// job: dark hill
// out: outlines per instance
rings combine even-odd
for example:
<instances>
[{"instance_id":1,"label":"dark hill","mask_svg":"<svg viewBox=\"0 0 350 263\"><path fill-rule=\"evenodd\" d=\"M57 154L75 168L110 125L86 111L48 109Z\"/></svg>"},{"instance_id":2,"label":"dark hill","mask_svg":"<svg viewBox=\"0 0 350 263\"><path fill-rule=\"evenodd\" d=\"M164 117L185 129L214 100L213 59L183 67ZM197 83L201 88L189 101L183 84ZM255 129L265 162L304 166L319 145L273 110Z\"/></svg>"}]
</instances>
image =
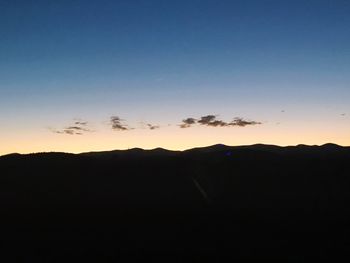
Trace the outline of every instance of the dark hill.
<instances>
[{"instance_id":1,"label":"dark hill","mask_svg":"<svg viewBox=\"0 0 350 263\"><path fill-rule=\"evenodd\" d=\"M230 260L244 261L263 260L282 262L302 262L325 259L334 261L336 256L346 256L350 242L350 148L336 145L280 147L260 144L234 147L219 144L213 146L193 149L181 152L158 148L151 150L133 149L122 151L94 152L79 154L53 153L42 153L25 155L15 154L0 157L0 197L1 239L8 244L2 248L1 255L5 262L61 262L69 260L119 261L124 262L139 258L165 262L202 261L218 262Z\"/></svg>"}]
</instances>

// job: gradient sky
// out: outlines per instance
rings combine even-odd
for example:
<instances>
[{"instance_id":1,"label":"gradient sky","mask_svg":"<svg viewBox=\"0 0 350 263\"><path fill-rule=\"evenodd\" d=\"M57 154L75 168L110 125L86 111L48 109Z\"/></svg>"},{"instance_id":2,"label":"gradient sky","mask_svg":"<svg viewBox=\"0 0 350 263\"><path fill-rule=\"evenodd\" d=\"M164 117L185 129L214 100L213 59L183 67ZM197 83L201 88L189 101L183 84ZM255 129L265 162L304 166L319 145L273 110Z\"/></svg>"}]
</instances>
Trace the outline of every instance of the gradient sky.
<instances>
[{"instance_id":1,"label":"gradient sky","mask_svg":"<svg viewBox=\"0 0 350 263\"><path fill-rule=\"evenodd\" d=\"M0 154L15 152L59 151L76 152L95 150L126 149L131 147L181 149L220 143L231 145L262 143L285 145L336 143L350 146L350 2L346 0L234 1L179 0L109 1L68 0L52 1L11 0L0 2ZM207 115L216 115L218 119L229 123L236 117L261 123L257 125L217 127L197 124L185 129L178 127L184 119L191 117L198 119ZM112 129L111 116L119 116L124 124L133 129L125 130ZM64 131L77 122L88 122L80 127L82 135L71 135ZM160 127L151 130L147 124Z\"/></svg>"}]
</instances>

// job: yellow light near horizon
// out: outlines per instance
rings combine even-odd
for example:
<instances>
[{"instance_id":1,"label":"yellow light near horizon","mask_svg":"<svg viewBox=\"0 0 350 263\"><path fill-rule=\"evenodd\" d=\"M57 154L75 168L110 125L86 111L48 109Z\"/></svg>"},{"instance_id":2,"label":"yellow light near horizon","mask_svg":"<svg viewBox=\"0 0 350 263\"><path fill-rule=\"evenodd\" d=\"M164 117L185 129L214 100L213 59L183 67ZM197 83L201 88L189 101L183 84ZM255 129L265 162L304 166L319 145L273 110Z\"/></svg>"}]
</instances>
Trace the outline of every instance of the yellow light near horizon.
<instances>
[{"instance_id":1,"label":"yellow light near horizon","mask_svg":"<svg viewBox=\"0 0 350 263\"><path fill-rule=\"evenodd\" d=\"M172 127L155 130L146 130L146 129L126 131L112 131L108 130L72 136L70 135L56 134L43 130L39 132L33 131L20 134L16 133L8 134L2 137L0 143L0 155L16 152L21 153L44 152L54 151L78 153L92 151L102 151L120 149L125 149L137 147L146 149L150 149L160 147L172 150L183 150L195 147L202 147L220 143L228 145L249 145L259 143L281 145L281 146L302 144L319 145L330 142L342 145L350 145L350 136L346 129L340 129L343 127L333 127L326 129L321 126L307 127L262 125L262 126L239 128L226 128L196 127L185 129L181 129L178 127Z\"/></svg>"}]
</instances>

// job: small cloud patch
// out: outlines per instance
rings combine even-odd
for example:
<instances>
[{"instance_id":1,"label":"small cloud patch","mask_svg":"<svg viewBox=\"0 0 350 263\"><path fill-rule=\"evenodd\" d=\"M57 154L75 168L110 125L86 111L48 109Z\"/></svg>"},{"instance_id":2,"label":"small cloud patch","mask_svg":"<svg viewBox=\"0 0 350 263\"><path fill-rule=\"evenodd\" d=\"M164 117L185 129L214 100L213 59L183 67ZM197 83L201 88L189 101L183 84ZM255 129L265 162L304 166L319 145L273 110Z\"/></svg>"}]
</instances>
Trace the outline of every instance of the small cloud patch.
<instances>
[{"instance_id":1,"label":"small cloud patch","mask_svg":"<svg viewBox=\"0 0 350 263\"><path fill-rule=\"evenodd\" d=\"M190 126L196 124L197 120L198 119L191 118L187 118L183 120L182 119L182 124L180 124L180 127L183 128L187 128L192 127Z\"/></svg>"},{"instance_id":2,"label":"small cloud patch","mask_svg":"<svg viewBox=\"0 0 350 263\"><path fill-rule=\"evenodd\" d=\"M120 131L124 131L131 130L131 128L130 128L125 124L124 123L124 119L123 121L120 117L116 116L111 116L110 118L110 122L112 130Z\"/></svg>"},{"instance_id":3,"label":"small cloud patch","mask_svg":"<svg viewBox=\"0 0 350 263\"><path fill-rule=\"evenodd\" d=\"M92 132L92 130L88 128L88 122L86 121L75 121L73 124L73 125L68 126L61 129L48 128L52 131L52 132L57 134L76 135L83 135L83 134L88 132Z\"/></svg>"},{"instance_id":4,"label":"small cloud patch","mask_svg":"<svg viewBox=\"0 0 350 263\"><path fill-rule=\"evenodd\" d=\"M160 128L160 126L158 125L147 124L147 127L151 130L155 130Z\"/></svg>"},{"instance_id":5,"label":"small cloud patch","mask_svg":"<svg viewBox=\"0 0 350 263\"><path fill-rule=\"evenodd\" d=\"M262 124L261 122L246 120L240 117L238 117L234 118L231 122L227 122L222 120L217 119L217 115L205 115L207 116L203 116L198 119L192 118L193 117L184 119L180 125L179 124L180 128L187 128L191 127L196 124L204 126L213 127L232 127L234 126L243 127L251 125L257 125Z\"/></svg>"},{"instance_id":6,"label":"small cloud patch","mask_svg":"<svg viewBox=\"0 0 350 263\"><path fill-rule=\"evenodd\" d=\"M237 117L230 123L228 124L231 126L236 126L243 127L251 125L258 125L262 124L261 122L245 120L243 118Z\"/></svg>"}]
</instances>

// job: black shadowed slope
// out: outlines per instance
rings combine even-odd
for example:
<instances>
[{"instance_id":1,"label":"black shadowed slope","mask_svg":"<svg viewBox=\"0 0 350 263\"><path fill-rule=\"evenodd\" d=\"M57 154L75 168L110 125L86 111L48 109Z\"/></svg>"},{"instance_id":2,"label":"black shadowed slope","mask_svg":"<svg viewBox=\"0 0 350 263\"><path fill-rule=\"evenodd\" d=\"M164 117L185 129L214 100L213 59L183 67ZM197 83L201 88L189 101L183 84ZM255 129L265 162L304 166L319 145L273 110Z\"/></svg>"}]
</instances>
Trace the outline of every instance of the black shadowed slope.
<instances>
[{"instance_id":1,"label":"black shadowed slope","mask_svg":"<svg viewBox=\"0 0 350 263\"><path fill-rule=\"evenodd\" d=\"M197 148L181 152L158 148L153 150L132 149L124 151L94 152L76 155L61 153L43 153L27 155L14 154L0 157L0 169L1 239L7 243L2 248L1 257L7 257L5 262L65 262L70 259L77 260L91 259L101 262L123 262L138 258L149 258L165 262L201 261L220 262L229 259L242 261L259 260L265 259L278 262L302 262L339 257L345 255L350 246L350 148L334 145L282 147L261 144L249 146L232 147L219 144L209 147Z\"/></svg>"}]
</instances>

